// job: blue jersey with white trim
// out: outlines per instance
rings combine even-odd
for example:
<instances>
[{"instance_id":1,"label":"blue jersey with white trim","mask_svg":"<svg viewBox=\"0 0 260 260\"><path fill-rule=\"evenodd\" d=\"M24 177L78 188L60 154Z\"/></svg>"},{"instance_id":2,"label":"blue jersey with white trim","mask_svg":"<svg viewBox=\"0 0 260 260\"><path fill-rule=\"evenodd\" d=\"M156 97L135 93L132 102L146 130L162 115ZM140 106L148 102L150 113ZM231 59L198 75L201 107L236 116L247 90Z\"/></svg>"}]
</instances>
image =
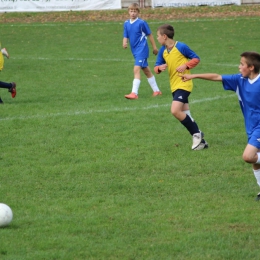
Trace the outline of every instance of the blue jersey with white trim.
<instances>
[{"instance_id":1,"label":"blue jersey with white trim","mask_svg":"<svg viewBox=\"0 0 260 260\"><path fill-rule=\"evenodd\" d=\"M137 57L141 59L145 59L149 57L149 49L147 41L147 35L151 35L151 31L146 21L138 18L132 22L131 21L130 19L124 22L124 29L123 36L124 38L128 38L133 56L136 58Z\"/></svg>"},{"instance_id":2,"label":"blue jersey with white trim","mask_svg":"<svg viewBox=\"0 0 260 260\"><path fill-rule=\"evenodd\" d=\"M260 74L253 80L244 77L240 74L235 74L231 75L222 75L222 81L224 90L230 90L236 92L244 118L246 131L248 136L252 134L255 129L260 129Z\"/></svg>"}]
</instances>

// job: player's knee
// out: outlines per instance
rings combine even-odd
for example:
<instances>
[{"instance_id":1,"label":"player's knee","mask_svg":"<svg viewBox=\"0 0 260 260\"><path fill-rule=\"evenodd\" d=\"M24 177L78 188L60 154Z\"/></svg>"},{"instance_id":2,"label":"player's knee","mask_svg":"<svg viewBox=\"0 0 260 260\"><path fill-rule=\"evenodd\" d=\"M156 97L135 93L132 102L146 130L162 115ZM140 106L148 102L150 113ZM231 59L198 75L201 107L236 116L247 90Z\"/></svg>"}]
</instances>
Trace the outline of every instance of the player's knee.
<instances>
[{"instance_id":1,"label":"player's knee","mask_svg":"<svg viewBox=\"0 0 260 260\"><path fill-rule=\"evenodd\" d=\"M174 116L176 116L177 112L176 110L172 108L171 110L171 114Z\"/></svg>"},{"instance_id":2,"label":"player's knee","mask_svg":"<svg viewBox=\"0 0 260 260\"><path fill-rule=\"evenodd\" d=\"M245 162L250 163L254 163L253 159L255 158L250 155L246 153L243 153L242 157Z\"/></svg>"},{"instance_id":3,"label":"player's knee","mask_svg":"<svg viewBox=\"0 0 260 260\"><path fill-rule=\"evenodd\" d=\"M179 119L180 117L180 111L172 108L171 110L171 114L176 118Z\"/></svg>"}]
</instances>

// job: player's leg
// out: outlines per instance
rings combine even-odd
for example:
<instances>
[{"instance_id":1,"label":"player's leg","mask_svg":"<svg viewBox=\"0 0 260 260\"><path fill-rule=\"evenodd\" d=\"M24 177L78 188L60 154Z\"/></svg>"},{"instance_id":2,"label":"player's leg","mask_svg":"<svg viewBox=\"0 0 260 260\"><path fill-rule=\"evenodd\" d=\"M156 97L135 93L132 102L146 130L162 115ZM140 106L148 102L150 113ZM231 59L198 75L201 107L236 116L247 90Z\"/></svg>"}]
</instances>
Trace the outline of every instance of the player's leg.
<instances>
[{"instance_id":1,"label":"player's leg","mask_svg":"<svg viewBox=\"0 0 260 260\"><path fill-rule=\"evenodd\" d=\"M182 102L178 100L173 100L172 103L171 108L171 112L174 117L180 121L193 137L194 134L200 133L199 129L196 123L192 120L190 116L186 114L183 110L185 103ZM196 145L199 145L200 141L199 143Z\"/></svg>"},{"instance_id":2,"label":"player's leg","mask_svg":"<svg viewBox=\"0 0 260 260\"><path fill-rule=\"evenodd\" d=\"M202 140L200 144L195 150L202 150L200 149L208 148L208 144L203 137L204 137L204 134L200 131L202 134ZM183 112L188 115L191 119L193 121L195 121L191 114L190 110L189 105L188 103L185 103L183 107Z\"/></svg>"},{"instance_id":3,"label":"player's leg","mask_svg":"<svg viewBox=\"0 0 260 260\"><path fill-rule=\"evenodd\" d=\"M179 89L172 93L173 97L172 105L171 108L171 112L175 118L177 118L184 126L189 132L192 136L193 141L192 148L194 150L200 150L208 147L208 145L203 138L203 133L199 130L198 126L191 116L189 116L187 112L183 112L189 110L188 101L188 97L190 93L190 92L183 90Z\"/></svg>"},{"instance_id":4,"label":"player's leg","mask_svg":"<svg viewBox=\"0 0 260 260\"><path fill-rule=\"evenodd\" d=\"M243 160L248 163L253 164L253 166L254 168L254 165L259 165L259 169L260 167L260 156L259 149L253 145L249 144L248 143L243 153ZM257 166L255 167L258 168Z\"/></svg>"},{"instance_id":5,"label":"player's leg","mask_svg":"<svg viewBox=\"0 0 260 260\"><path fill-rule=\"evenodd\" d=\"M0 56L0 73L2 71L4 63L4 59L1 51ZM3 102L0 96L0 104L3 104ZM1 43L0 45L1 47Z\"/></svg>"},{"instance_id":6,"label":"player's leg","mask_svg":"<svg viewBox=\"0 0 260 260\"><path fill-rule=\"evenodd\" d=\"M0 81L0 88L4 88L8 89L8 92L10 92L13 99L16 95L16 83L14 82L8 83Z\"/></svg>"},{"instance_id":7,"label":"player's leg","mask_svg":"<svg viewBox=\"0 0 260 260\"><path fill-rule=\"evenodd\" d=\"M187 103L185 103L183 107L183 112L187 114L191 119L193 121L195 121L191 115L190 108L189 109L189 104Z\"/></svg>"},{"instance_id":8,"label":"player's leg","mask_svg":"<svg viewBox=\"0 0 260 260\"><path fill-rule=\"evenodd\" d=\"M143 67L142 69L147 78L149 84L153 91L153 95L154 97L160 95L162 95L162 93L159 88L157 84L156 80L149 67L147 63L147 67Z\"/></svg>"},{"instance_id":9,"label":"player's leg","mask_svg":"<svg viewBox=\"0 0 260 260\"><path fill-rule=\"evenodd\" d=\"M125 94L125 98L130 99L138 99L138 93L141 81L141 76L140 74L141 70L141 66L139 66L137 60L135 60L135 63L133 71L134 75L133 85L132 86L132 90L130 94L126 95Z\"/></svg>"},{"instance_id":10,"label":"player's leg","mask_svg":"<svg viewBox=\"0 0 260 260\"><path fill-rule=\"evenodd\" d=\"M9 59L10 56L6 48L2 48L1 51L2 54Z\"/></svg>"},{"instance_id":11,"label":"player's leg","mask_svg":"<svg viewBox=\"0 0 260 260\"><path fill-rule=\"evenodd\" d=\"M253 164L253 172L257 182L257 183L260 188L260 164L258 163L257 163ZM260 151L259 149L257 153L258 155L258 159L257 161L259 162L260 160ZM259 192L256 197L257 202L259 199L260 201L260 192Z\"/></svg>"},{"instance_id":12,"label":"player's leg","mask_svg":"<svg viewBox=\"0 0 260 260\"><path fill-rule=\"evenodd\" d=\"M243 153L243 160L248 163L252 164L253 168L253 172L257 182L258 186L260 186L260 129L258 129L253 132L253 133L248 139L248 143ZM260 194L259 192L255 200L260 200Z\"/></svg>"}]
</instances>

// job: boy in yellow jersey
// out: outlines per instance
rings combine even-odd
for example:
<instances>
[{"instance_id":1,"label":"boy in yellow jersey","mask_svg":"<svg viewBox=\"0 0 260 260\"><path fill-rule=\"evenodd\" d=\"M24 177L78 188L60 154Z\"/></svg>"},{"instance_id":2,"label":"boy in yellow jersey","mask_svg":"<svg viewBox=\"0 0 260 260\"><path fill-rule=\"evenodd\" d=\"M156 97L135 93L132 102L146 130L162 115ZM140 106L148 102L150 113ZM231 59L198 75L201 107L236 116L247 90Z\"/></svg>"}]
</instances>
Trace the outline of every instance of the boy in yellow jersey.
<instances>
[{"instance_id":1,"label":"boy in yellow jersey","mask_svg":"<svg viewBox=\"0 0 260 260\"><path fill-rule=\"evenodd\" d=\"M16 95L16 83L14 82L8 83L0 81L0 88L4 88L8 89L8 90L11 94L11 95L13 99ZM0 55L0 70L1 72L4 67L4 56L8 58L9 58L9 55L6 49L7 48L3 48L2 50L1 48ZM3 104L3 102L0 96L0 104Z\"/></svg>"},{"instance_id":2,"label":"boy in yellow jersey","mask_svg":"<svg viewBox=\"0 0 260 260\"><path fill-rule=\"evenodd\" d=\"M208 147L207 142L203 139L204 135L199 129L198 126L192 117L190 111L188 100L188 98L193 88L193 83L190 81L183 82L179 75L180 73L184 73L189 74L191 69L195 67L200 61L199 56L193 51L184 43L173 40L174 34L174 28L170 25L166 24L159 27L157 31L157 40L162 46L159 51L154 69L154 71L158 74L168 69L169 76L170 80L170 85L173 98L171 108L171 112L175 118L177 118L186 128L192 136L193 143L192 144L192 150L201 150Z\"/></svg>"}]
</instances>

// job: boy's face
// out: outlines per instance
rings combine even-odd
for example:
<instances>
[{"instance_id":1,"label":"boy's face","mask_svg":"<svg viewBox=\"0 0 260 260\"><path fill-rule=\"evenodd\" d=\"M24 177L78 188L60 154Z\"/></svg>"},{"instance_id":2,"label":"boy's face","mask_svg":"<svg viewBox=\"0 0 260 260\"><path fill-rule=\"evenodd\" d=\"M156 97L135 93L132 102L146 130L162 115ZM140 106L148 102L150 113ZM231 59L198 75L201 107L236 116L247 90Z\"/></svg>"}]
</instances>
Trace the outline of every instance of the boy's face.
<instances>
[{"instance_id":1,"label":"boy's face","mask_svg":"<svg viewBox=\"0 0 260 260\"><path fill-rule=\"evenodd\" d=\"M138 16L139 13L137 9L129 9L129 12L128 10L130 17L131 20L135 20Z\"/></svg>"},{"instance_id":2,"label":"boy's face","mask_svg":"<svg viewBox=\"0 0 260 260\"><path fill-rule=\"evenodd\" d=\"M240 61L239 70L243 77L248 77L253 70L254 67L252 66L248 66L247 62L245 58L246 57L241 57Z\"/></svg>"},{"instance_id":3,"label":"boy's face","mask_svg":"<svg viewBox=\"0 0 260 260\"><path fill-rule=\"evenodd\" d=\"M165 33L163 36L158 30L157 32L157 38L158 42L162 45L165 45L166 37Z\"/></svg>"}]
</instances>

